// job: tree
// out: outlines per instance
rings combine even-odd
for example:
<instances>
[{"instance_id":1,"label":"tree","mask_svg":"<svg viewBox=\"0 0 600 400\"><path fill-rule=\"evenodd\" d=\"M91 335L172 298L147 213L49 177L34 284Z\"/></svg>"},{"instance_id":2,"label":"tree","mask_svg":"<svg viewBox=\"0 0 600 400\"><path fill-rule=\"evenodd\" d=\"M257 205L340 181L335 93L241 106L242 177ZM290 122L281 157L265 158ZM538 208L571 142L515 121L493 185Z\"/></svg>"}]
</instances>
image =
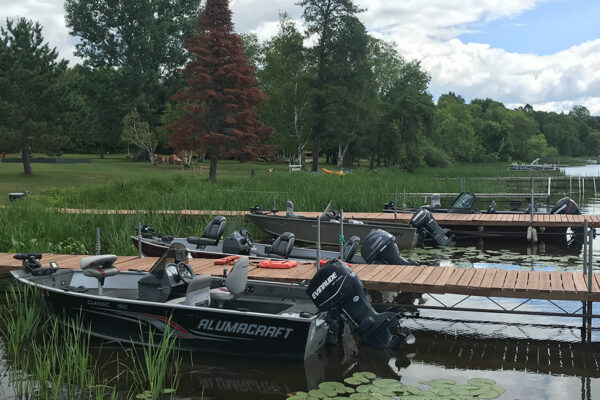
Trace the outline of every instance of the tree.
<instances>
[{"instance_id":1,"label":"tree","mask_svg":"<svg viewBox=\"0 0 600 400\"><path fill-rule=\"evenodd\" d=\"M76 54L85 59L85 64L92 70L111 70L119 71L111 76L119 90L120 104L124 112L117 114L117 122L129 111L135 106L152 128L159 124L159 117L167 100L182 84L177 69L185 64L189 57L182 43L193 33L195 20L200 10L201 0L117 0L103 1L81 0L65 0L65 20L71 34L78 37L79 42L76 46ZM118 123L112 125L118 134ZM99 112L106 114L110 111L100 109ZM103 73L103 78L109 77L108 73Z\"/></svg>"},{"instance_id":2,"label":"tree","mask_svg":"<svg viewBox=\"0 0 600 400\"><path fill-rule=\"evenodd\" d=\"M308 142L310 117L308 107L310 99L310 89L309 85L310 73L308 69L307 60L303 45L303 36L297 29L294 23L287 14L281 14L280 19L279 30L277 35L264 45L264 67L258 71L258 78L263 89L269 98L259 109L264 121L275 129L273 139L285 153L290 154L297 153L298 162L304 166L303 151Z\"/></svg>"},{"instance_id":3,"label":"tree","mask_svg":"<svg viewBox=\"0 0 600 400\"><path fill-rule=\"evenodd\" d=\"M147 152L151 163L154 164L154 153L159 142L159 133L155 130L151 130L147 122L141 120L138 111L134 108L131 112L126 115L123 120L122 139L124 142L132 144Z\"/></svg>"},{"instance_id":4,"label":"tree","mask_svg":"<svg viewBox=\"0 0 600 400\"><path fill-rule=\"evenodd\" d=\"M272 128L267 128L260 120L253 109L265 101L266 97L258 86L253 67L249 65L248 58L242 53L242 42L240 36L234 33L228 0L207 0L205 9L198 19L198 33L187 42L186 46L194 58L186 64L183 73L187 80L187 85L173 96L173 99L185 105L185 113L181 120L169 126L171 140L169 144L177 149L188 149L201 146L208 151L210 159L209 177L212 183L216 181L217 161L223 156L245 159L255 158L266 148L259 143L272 134Z\"/></svg>"},{"instance_id":5,"label":"tree","mask_svg":"<svg viewBox=\"0 0 600 400\"><path fill-rule=\"evenodd\" d=\"M315 78L313 82L313 156L312 170L317 172L321 138L326 122L326 118L324 114L327 98L326 94L328 85L327 76L331 53L335 44L335 37L343 23L343 17L353 16L361 11L352 0L301 0L296 4L304 8L303 17L307 27L307 36L317 35L317 42L312 51L314 60Z\"/></svg>"},{"instance_id":6,"label":"tree","mask_svg":"<svg viewBox=\"0 0 600 400\"><path fill-rule=\"evenodd\" d=\"M7 138L12 147L21 151L25 176L33 175L30 160L32 151L44 150L43 142L52 146L52 151L58 151L67 141L62 133L62 123L61 118L66 107L63 91L64 86L60 85L60 78L66 69L67 63L64 59L59 62L56 49L51 49L48 43L44 43L41 24L24 19L19 19L16 24L11 20L7 20L6 28L0 28L0 133Z\"/></svg>"}]
</instances>

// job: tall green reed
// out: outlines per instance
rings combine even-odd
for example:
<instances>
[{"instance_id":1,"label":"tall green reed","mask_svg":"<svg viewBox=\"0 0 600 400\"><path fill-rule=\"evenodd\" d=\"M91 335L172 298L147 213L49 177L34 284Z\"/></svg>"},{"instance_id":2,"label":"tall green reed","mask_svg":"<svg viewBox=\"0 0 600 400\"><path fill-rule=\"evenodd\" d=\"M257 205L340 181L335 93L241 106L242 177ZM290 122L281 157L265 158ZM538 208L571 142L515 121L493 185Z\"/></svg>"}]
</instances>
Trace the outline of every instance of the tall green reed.
<instances>
[{"instance_id":1,"label":"tall green reed","mask_svg":"<svg viewBox=\"0 0 600 400\"><path fill-rule=\"evenodd\" d=\"M173 395L177 389L180 377L179 372L179 368L181 361L181 356L175 352L176 337L171 331L169 323L166 323L164 331L158 343L155 338L155 332L150 330L147 335L147 341L145 334L139 333L144 339L144 345L141 353L138 351L130 351L133 367L133 374L135 385L139 393L136 398L145 399L156 399L164 395Z\"/></svg>"}]
</instances>

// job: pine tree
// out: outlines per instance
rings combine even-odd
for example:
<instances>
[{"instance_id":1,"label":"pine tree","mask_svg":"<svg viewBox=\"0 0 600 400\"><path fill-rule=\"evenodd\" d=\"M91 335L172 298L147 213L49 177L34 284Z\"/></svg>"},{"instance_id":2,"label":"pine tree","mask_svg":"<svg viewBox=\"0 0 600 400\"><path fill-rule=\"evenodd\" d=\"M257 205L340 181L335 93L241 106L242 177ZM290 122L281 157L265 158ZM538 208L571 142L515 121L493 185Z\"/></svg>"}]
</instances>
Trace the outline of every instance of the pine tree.
<instances>
[{"instance_id":1,"label":"pine tree","mask_svg":"<svg viewBox=\"0 0 600 400\"><path fill-rule=\"evenodd\" d=\"M248 59L242 52L242 41L239 35L234 34L228 0L207 0L205 8L197 22L198 33L185 44L194 58L186 64L183 70L187 85L173 96L173 100L184 104L186 112L179 121L169 126L171 146L178 150L193 150L201 148L207 151L210 161L209 178L213 183L216 179L217 160L222 157L234 157L244 160L255 158L267 148L259 143L272 133L274 129L264 126L253 109L267 99L258 86L253 67L249 64Z\"/></svg>"}]
</instances>

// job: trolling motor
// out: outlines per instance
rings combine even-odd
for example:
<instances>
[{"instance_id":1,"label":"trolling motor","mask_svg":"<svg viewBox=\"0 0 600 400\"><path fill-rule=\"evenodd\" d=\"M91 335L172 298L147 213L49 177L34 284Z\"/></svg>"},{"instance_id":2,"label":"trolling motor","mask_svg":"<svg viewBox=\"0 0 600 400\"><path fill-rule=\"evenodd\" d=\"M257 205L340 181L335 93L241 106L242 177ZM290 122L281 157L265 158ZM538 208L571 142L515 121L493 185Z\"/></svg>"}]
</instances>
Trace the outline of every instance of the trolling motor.
<instances>
[{"instance_id":1,"label":"trolling motor","mask_svg":"<svg viewBox=\"0 0 600 400\"><path fill-rule=\"evenodd\" d=\"M368 299L362 283L354 271L339 259L332 259L319 269L309 283L306 292L319 310L324 312L339 313L343 321L347 323L351 329L357 333L362 344L377 348L391 348L404 344L413 344L415 340L414 336L406 329L400 327L399 320L401 315L391 312L378 313L374 310Z\"/></svg>"},{"instance_id":2,"label":"trolling motor","mask_svg":"<svg viewBox=\"0 0 600 400\"><path fill-rule=\"evenodd\" d=\"M49 267L43 267L39 261L42 257L42 253L20 253L13 256L13 258L18 260L22 260L22 267L24 271L32 275L36 276L49 275L57 271L57 268Z\"/></svg>"},{"instance_id":3,"label":"trolling motor","mask_svg":"<svg viewBox=\"0 0 600 400\"><path fill-rule=\"evenodd\" d=\"M409 223L412 227L416 228L421 236L430 237L439 245L444 246L452 246L455 241L453 234L449 234L449 229L442 228L440 227L430 211L424 208L421 208L413 215Z\"/></svg>"},{"instance_id":4,"label":"trolling motor","mask_svg":"<svg viewBox=\"0 0 600 400\"><path fill-rule=\"evenodd\" d=\"M22 260L22 266L26 273L30 273L34 270L43 267L39 261L42 257L42 253L20 253L13 256L13 258L18 260Z\"/></svg>"},{"instance_id":5,"label":"trolling motor","mask_svg":"<svg viewBox=\"0 0 600 400\"><path fill-rule=\"evenodd\" d=\"M400 253L393 235L388 232L381 229L373 229L367 236L362 246L361 254L368 264L410 265L415 265L415 263L411 262L400 256Z\"/></svg>"}]
</instances>

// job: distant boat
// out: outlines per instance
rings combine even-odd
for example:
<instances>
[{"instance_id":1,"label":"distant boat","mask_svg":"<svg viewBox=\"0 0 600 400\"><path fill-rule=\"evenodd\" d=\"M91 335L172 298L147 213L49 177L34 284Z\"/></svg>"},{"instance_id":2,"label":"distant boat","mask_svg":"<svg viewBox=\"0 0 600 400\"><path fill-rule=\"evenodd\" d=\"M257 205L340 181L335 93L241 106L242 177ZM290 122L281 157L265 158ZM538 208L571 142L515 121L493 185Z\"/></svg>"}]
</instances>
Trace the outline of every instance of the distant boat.
<instances>
[{"instance_id":1,"label":"distant boat","mask_svg":"<svg viewBox=\"0 0 600 400\"><path fill-rule=\"evenodd\" d=\"M537 158L529 164L519 164L515 163L509 166L509 170L530 171L555 171L560 169L560 167L564 167L566 165L546 164L539 164L540 158Z\"/></svg>"},{"instance_id":2,"label":"distant boat","mask_svg":"<svg viewBox=\"0 0 600 400\"><path fill-rule=\"evenodd\" d=\"M589 158L586 160L586 164L598 164L598 160Z\"/></svg>"},{"instance_id":3,"label":"distant boat","mask_svg":"<svg viewBox=\"0 0 600 400\"><path fill-rule=\"evenodd\" d=\"M347 174L351 172L352 171L344 171L343 169L339 171L335 171L324 168L322 168L323 172L328 174L341 175Z\"/></svg>"}]
</instances>

